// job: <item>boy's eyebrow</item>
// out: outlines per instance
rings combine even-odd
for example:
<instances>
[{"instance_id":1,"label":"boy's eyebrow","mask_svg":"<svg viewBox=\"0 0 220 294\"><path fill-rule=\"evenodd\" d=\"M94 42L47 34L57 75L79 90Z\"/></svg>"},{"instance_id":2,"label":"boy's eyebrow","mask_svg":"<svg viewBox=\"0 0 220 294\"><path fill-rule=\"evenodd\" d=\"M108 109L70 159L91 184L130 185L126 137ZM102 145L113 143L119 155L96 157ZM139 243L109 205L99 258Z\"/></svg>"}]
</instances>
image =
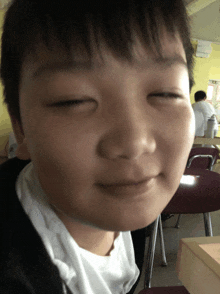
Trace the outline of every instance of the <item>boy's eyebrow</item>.
<instances>
[{"instance_id":1,"label":"boy's eyebrow","mask_svg":"<svg viewBox=\"0 0 220 294\"><path fill-rule=\"evenodd\" d=\"M73 60L69 61L57 61L49 62L38 67L34 73L33 72L32 78L37 78L45 73L50 73L48 72L54 73L61 72L84 71L89 71L93 69L95 67L99 67L102 65L101 64L94 66L94 64L90 61L76 61Z\"/></svg>"},{"instance_id":2,"label":"boy's eyebrow","mask_svg":"<svg viewBox=\"0 0 220 294\"><path fill-rule=\"evenodd\" d=\"M135 65L136 64L141 68L146 68L151 66L154 67L155 65L160 66L164 68L168 68L173 66L174 65L178 65L178 64L183 66L187 68L185 69L188 69L187 63L185 59L179 54L175 54L171 56L161 56L150 59L152 60L141 61L143 62L137 61L135 61Z\"/></svg>"},{"instance_id":3,"label":"boy's eyebrow","mask_svg":"<svg viewBox=\"0 0 220 294\"><path fill-rule=\"evenodd\" d=\"M100 68L104 66L104 63L88 61L77 61L71 60L73 61L55 61L47 63L38 67L32 76L33 79L37 78L45 73L49 73L68 72L87 71L91 71L94 69ZM168 68L174 65L178 64L182 65L188 69L187 64L187 63L181 55L177 54L170 56L163 56L147 59L144 61L135 60L131 63L136 67L142 69L148 68L151 67L155 67L155 65L160 66L163 68Z\"/></svg>"}]
</instances>

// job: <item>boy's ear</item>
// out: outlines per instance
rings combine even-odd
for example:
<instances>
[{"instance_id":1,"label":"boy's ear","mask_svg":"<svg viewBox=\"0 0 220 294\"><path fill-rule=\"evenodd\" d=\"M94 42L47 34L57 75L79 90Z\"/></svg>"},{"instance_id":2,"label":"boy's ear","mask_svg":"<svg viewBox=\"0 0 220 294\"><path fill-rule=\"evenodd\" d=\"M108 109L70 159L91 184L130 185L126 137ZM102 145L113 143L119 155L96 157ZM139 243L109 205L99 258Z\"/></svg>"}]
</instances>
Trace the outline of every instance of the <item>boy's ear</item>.
<instances>
[{"instance_id":1,"label":"boy's ear","mask_svg":"<svg viewBox=\"0 0 220 294\"><path fill-rule=\"evenodd\" d=\"M18 146L17 147L16 152L15 152L17 157L22 160L29 160L30 158L30 154L27 147L27 140L25 137L22 127L21 123L13 116L10 114L11 121L13 129Z\"/></svg>"}]
</instances>

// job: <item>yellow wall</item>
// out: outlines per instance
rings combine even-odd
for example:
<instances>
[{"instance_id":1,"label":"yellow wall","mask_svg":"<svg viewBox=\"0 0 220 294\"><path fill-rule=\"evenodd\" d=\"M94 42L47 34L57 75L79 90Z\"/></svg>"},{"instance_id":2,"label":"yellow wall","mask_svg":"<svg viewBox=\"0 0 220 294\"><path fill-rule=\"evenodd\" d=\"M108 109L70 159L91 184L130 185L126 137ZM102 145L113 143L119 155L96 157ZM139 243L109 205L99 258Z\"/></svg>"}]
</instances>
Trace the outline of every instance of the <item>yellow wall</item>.
<instances>
[{"instance_id":1,"label":"yellow wall","mask_svg":"<svg viewBox=\"0 0 220 294\"><path fill-rule=\"evenodd\" d=\"M12 129L9 116L7 110L6 106L3 103L3 88L1 82L0 85L0 151L4 148L8 140L8 135L12 130ZM0 10L0 24L4 23L3 22L4 12L3 10ZM0 25L0 35L2 31L2 25Z\"/></svg>"},{"instance_id":2,"label":"yellow wall","mask_svg":"<svg viewBox=\"0 0 220 294\"><path fill-rule=\"evenodd\" d=\"M202 90L206 92L207 92L208 82L211 78L212 79L220 80L220 44L212 44L212 53L211 53L209 58L203 58L195 57L195 64L194 71L195 85L192 89L191 94L191 103L194 103L194 95L196 91ZM194 47L196 48L196 44L197 43L193 42Z\"/></svg>"}]
</instances>

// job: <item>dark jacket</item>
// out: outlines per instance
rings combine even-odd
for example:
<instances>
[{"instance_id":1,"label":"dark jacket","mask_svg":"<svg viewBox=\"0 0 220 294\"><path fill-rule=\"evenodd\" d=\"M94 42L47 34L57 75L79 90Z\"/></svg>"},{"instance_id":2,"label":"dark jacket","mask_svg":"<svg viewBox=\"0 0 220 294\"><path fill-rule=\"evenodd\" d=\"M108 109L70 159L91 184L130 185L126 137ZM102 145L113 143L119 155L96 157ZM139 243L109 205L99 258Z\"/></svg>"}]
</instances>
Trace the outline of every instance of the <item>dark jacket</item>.
<instances>
[{"instance_id":1,"label":"dark jacket","mask_svg":"<svg viewBox=\"0 0 220 294\"><path fill-rule=\"evenodd\" d=\"M16 158L9 160L0 166L0 294L7 294L63 294L62 282L57 267L52 263L48 254L42 242L40 237L24 211L16 195L15 186L16 179L20 172L29 161L23 161ZM145 243L145 229L133 232L132 235L135 251L135 256L136 262L140 270L142 269ZM129 293L133 293L138 281L137 282Z\"/></svg>"}]
</instances>

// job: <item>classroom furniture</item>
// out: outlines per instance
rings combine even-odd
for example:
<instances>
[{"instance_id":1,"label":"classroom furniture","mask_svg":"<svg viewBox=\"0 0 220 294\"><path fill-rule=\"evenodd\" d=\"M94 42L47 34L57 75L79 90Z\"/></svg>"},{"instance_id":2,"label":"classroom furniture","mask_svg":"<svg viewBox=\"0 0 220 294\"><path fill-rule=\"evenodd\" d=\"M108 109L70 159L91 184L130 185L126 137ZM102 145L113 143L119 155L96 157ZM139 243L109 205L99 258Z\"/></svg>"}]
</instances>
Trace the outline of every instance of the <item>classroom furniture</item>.
<instances>
[{"instance_id":1,"label":"classroom furniture","mask_svg":"<svg viewBox=\"0 0 220 294\"><path fill-rule=\"evenodd\" d=\"M173 197L163 212L167 214L193 214L204 213L204 222L205 226L206 236L212 236L212 232L211 221L209 213L220 209L220 174L208 170L198 169L193 169L189 171L186 169L185 173L182 177L180 185ZM160 215L155 221L152 227L152 231L149 239L149 243L147 255L147 262L145 275L144 288L150 288L150 284L152 275L153 264L158 226L160 223L159 230L162 230L161 219ZM165 251L163 241L161 244L163 254L162 257L164 260Z\"/></svg>"},{"instance_id":2,"label":"classroom furniture","mask_svg":"<svg viewBox=\"0 0 220 294\"><path fill-rule=\"evenodd\" d=\"M217 148L203 147L196 147L191 149L187 163L186 168L186 170L184 174L190 173L191 170L196 168L203 169L212 170L214 165L217 161L219 158L219 151ZM210 213L206 213L205 215L204 213L205 224L209 224L210 229L211 227L211 220ZM176 225L174 226L179 229L180 217L181 219L181 214L179 214ZM206 230L207 234L205 235L212 235L212 233L207 231L209 229L206 225ZM166 209L165 212L163 213L166 213Z\"/></svg>"},{"instance_id":3,"label":"classroom furniture","mask_svg":"<svg viewBox=\"0 0 220 294\"><path fill-rule=\"evenodd\" d=\"M155 287L147 289L145 289L139 292L139 294L190 294L184 286L172 286L168 287Z\"/></svg>"},{"instance_id":4,"label":"classroom furniture","mask_svg":"<svg viewBox=\"0 0 220 294\"><path fill-rule=\"evenodd\" d=\"M220 258L219 254L220 250L220 236L215 237L207 237L185 238L181 239L180 241L177 260L177 273L178 277L183 284L191 294L205 294L209 293L214 294L220 294Z\"/></svg>"}]
</instances>

